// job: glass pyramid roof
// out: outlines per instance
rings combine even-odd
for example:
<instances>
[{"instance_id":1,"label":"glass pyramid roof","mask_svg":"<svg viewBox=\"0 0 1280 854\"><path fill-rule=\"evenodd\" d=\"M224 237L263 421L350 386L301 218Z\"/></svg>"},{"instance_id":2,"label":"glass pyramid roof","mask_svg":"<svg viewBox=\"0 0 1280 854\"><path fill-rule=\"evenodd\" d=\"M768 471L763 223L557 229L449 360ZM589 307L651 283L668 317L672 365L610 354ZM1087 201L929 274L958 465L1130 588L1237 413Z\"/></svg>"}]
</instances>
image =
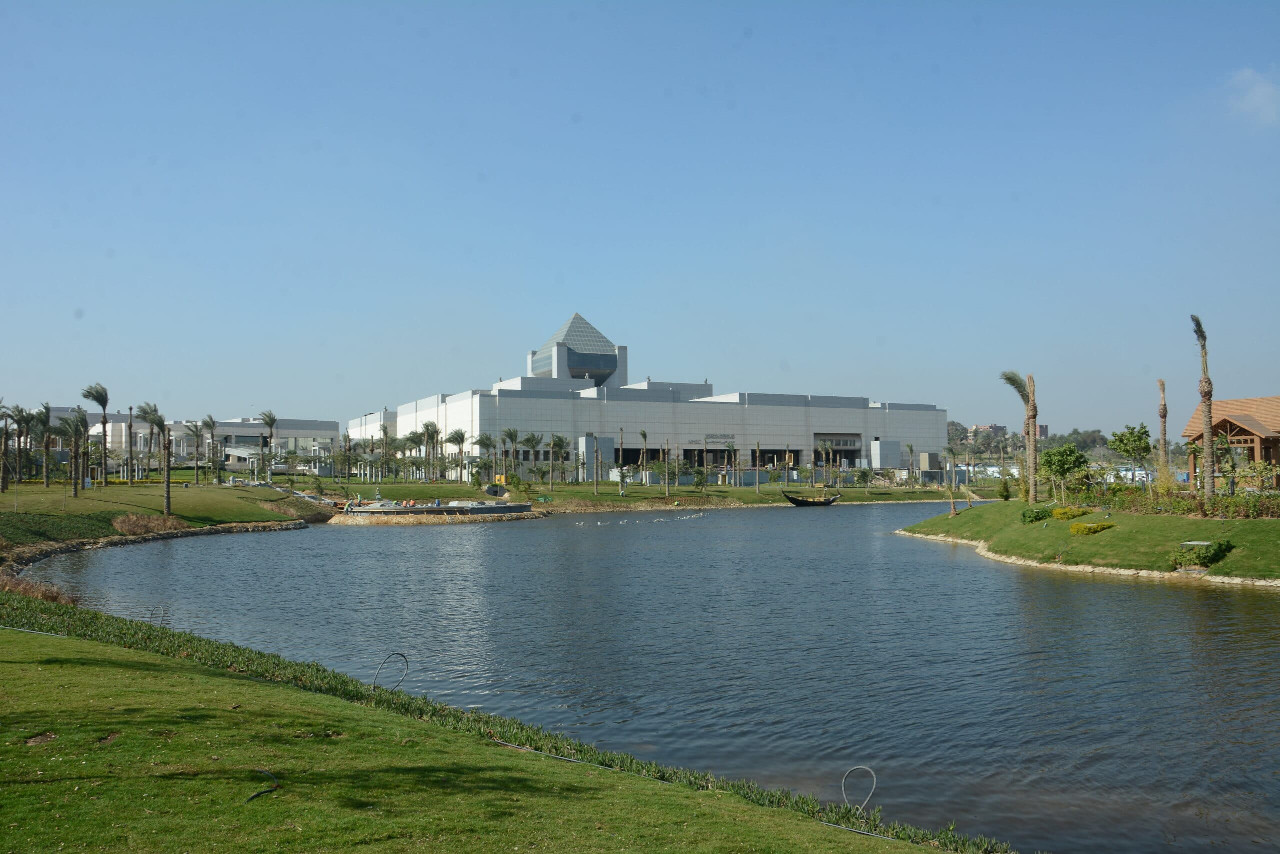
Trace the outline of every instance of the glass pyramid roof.
<instances>
[{"instance_id":1,"label":"glass pyramid roof","mask_svg":"<svg viewBox=\"0 0 1280 854\"><path fill-rule=\"evenodd\" d=\"M586 353L610 355L615 354L615 345L579 314L576 313L545 342L536 353L535 358L550 355L556 344L562 342L577 353Z\"/></svg>"}]
</instances>

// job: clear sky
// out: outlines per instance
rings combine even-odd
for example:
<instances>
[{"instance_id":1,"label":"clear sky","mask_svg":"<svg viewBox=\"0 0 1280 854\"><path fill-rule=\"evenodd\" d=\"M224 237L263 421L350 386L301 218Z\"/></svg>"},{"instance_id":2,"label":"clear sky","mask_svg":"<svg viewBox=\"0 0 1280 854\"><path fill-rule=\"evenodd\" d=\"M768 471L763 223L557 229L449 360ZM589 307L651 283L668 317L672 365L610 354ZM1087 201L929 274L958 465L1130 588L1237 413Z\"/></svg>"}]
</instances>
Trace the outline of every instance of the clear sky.
<instances>
[{"instance_id":1,"label":"clear sky","mask_svg":"<svg viewBox=\"0 0 1280 854\"><path fill-rule=\"evenodd\" d=\"M1177 434L1195 407L1199 362L1188 314L1204 319L1217 397L1280 395L1280 2L592 3L3 2L0 10L0 394L8 404L75 403L83 385L106 384L115 409L152 399L168 417L241 417L269 407L282 417L346 418L438 392L478 388L523 372L525 356L577 310L629 353L632 379L711 380L718 390L863 395L879 400L936 403L961 422L1020 424L1021 403L996 377L1006 368L1036 374L1042 422L1057 430L1156 422L1157 376L1169 382L1171 431Z\"/></svg>"}]
</instances>

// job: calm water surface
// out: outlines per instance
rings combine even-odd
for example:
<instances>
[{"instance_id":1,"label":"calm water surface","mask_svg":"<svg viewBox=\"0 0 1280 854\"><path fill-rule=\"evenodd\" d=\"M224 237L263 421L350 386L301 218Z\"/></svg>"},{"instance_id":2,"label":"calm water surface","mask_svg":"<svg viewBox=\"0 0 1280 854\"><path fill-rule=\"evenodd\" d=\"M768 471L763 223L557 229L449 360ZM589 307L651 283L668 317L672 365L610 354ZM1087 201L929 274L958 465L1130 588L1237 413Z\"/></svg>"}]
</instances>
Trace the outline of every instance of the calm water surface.
<instances>
[{"instance_id":1,"label":"calm water surface","mask_svg":"<svg viewBox=\"0 0 1280 854\"><path fill-rule=\"evenodd\" d=\"M319 528L274 534L197 538L62 556L29 571L80 594L88 604L125 617L163 618L173 627L335 667L368 681L387 652L403 651L413 662L406 689L554 728L609 749L839 799L839 777L853 764L870 764L881 780L873 801L888 818L1005 839L1024 851L1273 849L1280 832L1280 594L1072 575L1013 567L979 558L969 549L891 535L892 530L939 512L935 504L848 507L576 516L521 523L405 528Z\"/></svg>"}]
</instances>

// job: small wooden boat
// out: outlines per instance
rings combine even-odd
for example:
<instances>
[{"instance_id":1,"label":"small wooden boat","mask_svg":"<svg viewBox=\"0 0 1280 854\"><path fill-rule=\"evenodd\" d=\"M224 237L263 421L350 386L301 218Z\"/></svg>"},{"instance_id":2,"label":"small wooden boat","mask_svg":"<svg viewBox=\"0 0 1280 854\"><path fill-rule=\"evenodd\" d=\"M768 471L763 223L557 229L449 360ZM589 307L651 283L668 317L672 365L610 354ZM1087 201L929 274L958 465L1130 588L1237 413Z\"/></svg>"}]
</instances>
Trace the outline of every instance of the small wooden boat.
<instances>
[{"instance_id":1,"label":"small wooden boat","mask_svg":"<svg viewBox=\"0 0 1280 854\"><path fill-rule=\"evenodd\" d=\"M783 492L783 496L793 505L799 507L806 507L829 506L833 504L841 497L840 492L828 497L818 498L807 498L796 496Z\"/></svg>"}]
</instances>

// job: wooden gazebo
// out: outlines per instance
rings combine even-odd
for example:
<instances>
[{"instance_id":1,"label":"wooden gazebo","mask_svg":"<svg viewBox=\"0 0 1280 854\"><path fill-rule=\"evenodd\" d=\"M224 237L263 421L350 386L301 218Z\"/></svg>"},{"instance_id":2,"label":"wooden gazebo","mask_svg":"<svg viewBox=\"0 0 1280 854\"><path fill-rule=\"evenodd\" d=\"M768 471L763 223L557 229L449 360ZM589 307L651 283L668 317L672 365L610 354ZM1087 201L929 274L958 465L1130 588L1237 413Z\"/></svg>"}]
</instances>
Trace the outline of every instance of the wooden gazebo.
<instances>
[{"instance_id":1,"label":"wooden gazebo","mask_svg":"<svg viewBox=\"0 0 1280 854\"><path fill-rule=\"evenodd\" d=\"M1221 400L1212 401L1212 439L1225 434L1231 446L1248 449L1250 462L1261 461L1274 464L1280 460L1280 396ZM1203 425L1200 405L1199 404L1181 435L1190 442L1203 443ZM1198 462L1194 456L1190 460L1190 476L1194 484Z\"/></svg>"}]
</instances>

